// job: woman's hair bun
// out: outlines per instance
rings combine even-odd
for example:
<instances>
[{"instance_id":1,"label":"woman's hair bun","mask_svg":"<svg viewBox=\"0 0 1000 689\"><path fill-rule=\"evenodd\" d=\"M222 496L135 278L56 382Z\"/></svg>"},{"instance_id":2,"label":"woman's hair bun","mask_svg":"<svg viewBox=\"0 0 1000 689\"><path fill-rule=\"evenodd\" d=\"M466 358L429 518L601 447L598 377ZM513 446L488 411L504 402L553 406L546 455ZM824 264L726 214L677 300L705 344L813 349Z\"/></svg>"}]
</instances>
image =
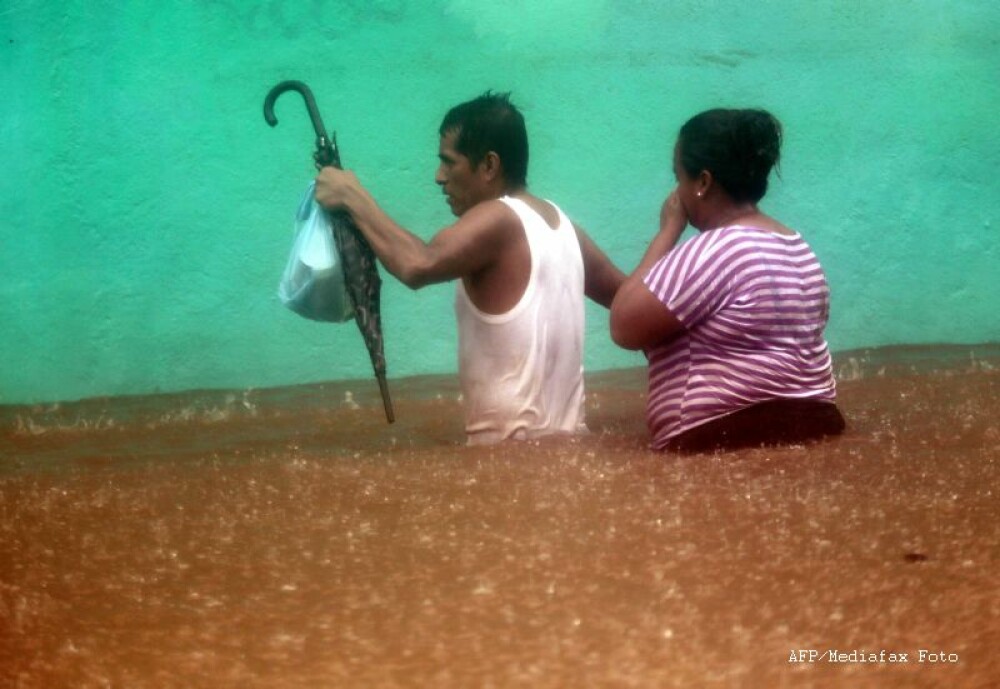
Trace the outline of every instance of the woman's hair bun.
<instances>
[{"instance_id":1,"label":"woman's hair bun","mask_svg":"<svg viewBox=\"0 0 1000 689\"><path fill-rule=\"evenodd\" d=\"M746 143L755 160L769 169L779 163L782 134L781 126L777 119L767 111L756 109L746 109L737 111L738 126L745 131Z\"/></svg>"}]
</instances>

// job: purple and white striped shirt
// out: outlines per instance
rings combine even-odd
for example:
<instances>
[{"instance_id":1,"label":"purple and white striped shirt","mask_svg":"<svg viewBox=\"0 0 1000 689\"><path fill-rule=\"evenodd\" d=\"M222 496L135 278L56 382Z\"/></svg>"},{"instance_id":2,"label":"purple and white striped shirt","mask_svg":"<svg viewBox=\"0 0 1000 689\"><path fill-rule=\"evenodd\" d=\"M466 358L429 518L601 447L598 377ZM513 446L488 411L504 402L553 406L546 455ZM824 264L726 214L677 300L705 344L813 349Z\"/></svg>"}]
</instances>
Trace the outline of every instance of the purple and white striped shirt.
<instances>
[{"instance_id":1,"label":"purple and white striped shirt","mask_svg":"<svg viewBox=\"0 0 1000 689\"><path fill-rule=\"evenodd\" d=\"M643 279L647 287L687 329L669 342L649 349L649 390L646 415L654 447L661 450L669 439L692 428L757 403L778 398L812 399L833 402L836 394L829 348L822 334L829 316L829 288L816 256L799 234L785 235L744 226L730 226L698 234L660 259Z\"/></svg>"}]
</instances>

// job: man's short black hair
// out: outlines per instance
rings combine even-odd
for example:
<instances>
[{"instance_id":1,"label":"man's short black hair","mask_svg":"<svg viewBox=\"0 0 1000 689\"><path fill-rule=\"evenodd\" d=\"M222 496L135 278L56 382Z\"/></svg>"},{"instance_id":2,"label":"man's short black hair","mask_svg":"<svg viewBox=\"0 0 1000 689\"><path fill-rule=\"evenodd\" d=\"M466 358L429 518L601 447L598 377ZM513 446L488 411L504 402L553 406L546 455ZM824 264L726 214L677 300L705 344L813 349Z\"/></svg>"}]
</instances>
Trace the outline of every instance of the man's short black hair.
<instances>
[{"instance_id":1,"label":"man's short black hair","mask_svg":"<svg viewBox=\"0 0 1000 689\"><path fill-rule=\"evenodd\" d=\"M457 131L455 149L468 158L474 166L482 162L488 152L492 151L497 154L502 164L505 178L508 184L515 186L526 185L528 161L528 140L523 116L510 100L510 94L487 91L483 95L454 107L446 114L439 130L441 137L451 131Z\"/></svg>"}]
</instances>

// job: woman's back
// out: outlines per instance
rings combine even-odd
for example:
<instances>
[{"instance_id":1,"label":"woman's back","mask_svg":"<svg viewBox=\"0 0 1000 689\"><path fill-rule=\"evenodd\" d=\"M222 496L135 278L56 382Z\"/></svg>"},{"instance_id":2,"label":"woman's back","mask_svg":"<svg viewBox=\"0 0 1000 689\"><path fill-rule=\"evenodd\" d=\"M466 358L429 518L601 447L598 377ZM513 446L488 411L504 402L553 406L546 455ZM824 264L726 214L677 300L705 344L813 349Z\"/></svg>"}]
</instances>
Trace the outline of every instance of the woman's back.
<instances>
[{"instance_id":1,"label":"woman's back","mask_svg":"<svg viewBox=\"0 0 1000 689\"><path fill-rule=\"evenodd\" d=\"M832 403L836 395L828 346L822 335L829 315L829 289L817 258L801 236L742 226L732 226L702 233L659 260L643 280L650 290L685 326L685 333L649 351L648 419L654 447L663 448L669 439L697 426L757 403L778 399L807 399Z\"/></svg>"}]
</instances>

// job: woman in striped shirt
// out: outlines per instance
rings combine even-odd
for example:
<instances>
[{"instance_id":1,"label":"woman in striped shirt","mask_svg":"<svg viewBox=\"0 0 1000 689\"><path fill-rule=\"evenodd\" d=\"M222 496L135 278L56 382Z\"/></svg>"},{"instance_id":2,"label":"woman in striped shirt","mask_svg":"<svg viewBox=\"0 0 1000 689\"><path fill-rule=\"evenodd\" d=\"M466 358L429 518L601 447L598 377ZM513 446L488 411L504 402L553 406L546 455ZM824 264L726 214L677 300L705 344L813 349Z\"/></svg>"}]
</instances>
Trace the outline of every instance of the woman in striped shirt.
<instances>
[{"instance_id":1,"label":"woman in striped shirt","mask_svg":"<svg viewBox=\"0 0 1000 689\"><path fill-rule=\"evenodd\" d=\"M801 236L760 211L757 204L766 192L768 175L779 159L781 128L778 121L766 111L715 109L696 115L681 128L674 150L673 168L678 183L661 208L660 229L639 265L618 291L611 308L611 335L624 348L645 350L649 363L647 418L654 448L696 451L782 442L800 442L843 432L844 420L834 403L835 387L829 350L823 335L829 312L829 289L817 258ZM689 222L700 234L675 249L674 244Z\"/></svg>"}]
</instances>

